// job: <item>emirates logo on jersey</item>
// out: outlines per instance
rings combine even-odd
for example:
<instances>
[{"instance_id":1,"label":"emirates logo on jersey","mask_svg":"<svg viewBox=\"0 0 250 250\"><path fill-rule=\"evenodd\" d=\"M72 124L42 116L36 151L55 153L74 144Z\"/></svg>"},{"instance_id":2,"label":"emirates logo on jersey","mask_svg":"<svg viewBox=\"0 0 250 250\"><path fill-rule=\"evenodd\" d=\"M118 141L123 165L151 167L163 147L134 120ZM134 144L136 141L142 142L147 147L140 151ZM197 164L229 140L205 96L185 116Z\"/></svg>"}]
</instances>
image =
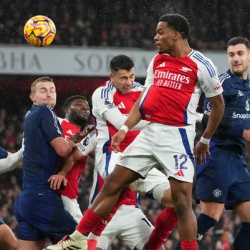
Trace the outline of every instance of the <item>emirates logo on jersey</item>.
<instances>
[{"instance_id":1,"label":"emirates logo on jersey","mask_svg":"<svg viewBox=\"0 0 250 250\"><path fill-rule=\"evenodd\" d=\"M183 84L189 84L190 82L190 77L178 73L174 73L169 71L163 71L155 70L155 84L156 86L165 87L176 89L181 89Z\"/></svg>"},{"instance_id":2,"label":"emirates logo on jersey","mask_svg":"<svg viewBox=\"0 0 250 250\"><path fill-rule=\"evenodd\" d=\"M162 71L156 70L155 73L155 78L158 79L163 79L175 81L181 83L188 84L190 81L190 77L180 74L175 73L168 71Z\"/></svg>"}]
</instances>

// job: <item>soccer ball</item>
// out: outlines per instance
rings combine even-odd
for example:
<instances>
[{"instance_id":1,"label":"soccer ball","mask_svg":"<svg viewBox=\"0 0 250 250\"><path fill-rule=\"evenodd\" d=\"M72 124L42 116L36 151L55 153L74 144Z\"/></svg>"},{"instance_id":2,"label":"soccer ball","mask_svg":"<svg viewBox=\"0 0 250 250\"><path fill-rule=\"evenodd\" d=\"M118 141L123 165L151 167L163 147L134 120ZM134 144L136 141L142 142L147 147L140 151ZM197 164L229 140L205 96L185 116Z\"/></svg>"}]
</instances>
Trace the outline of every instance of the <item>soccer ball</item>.
<instances>
[{"instance_id":1,"label":"soccer ball","mask_svg":"<svg viewBox=\"0 0 250 250\"><path fill-rule=\"evenodd\" d=\"M24 27L24 37L26 41L30 44L34 46L39 47L47 46L51 44L55 37L56 31L56 29L55 25L51 19L45 16L39 15L38 15L29 19L26 23Z\"/></svg>"}]
</instances>

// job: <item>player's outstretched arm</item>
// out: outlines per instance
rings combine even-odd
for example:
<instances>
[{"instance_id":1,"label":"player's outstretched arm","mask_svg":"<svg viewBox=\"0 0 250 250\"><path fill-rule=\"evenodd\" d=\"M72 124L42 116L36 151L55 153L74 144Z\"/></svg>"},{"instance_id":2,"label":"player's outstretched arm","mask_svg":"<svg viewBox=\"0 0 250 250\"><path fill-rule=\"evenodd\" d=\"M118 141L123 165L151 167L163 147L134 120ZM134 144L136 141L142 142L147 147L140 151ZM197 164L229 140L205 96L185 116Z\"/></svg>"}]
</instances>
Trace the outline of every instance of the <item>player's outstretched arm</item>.
<instances>
[{"instance_id":1,"label":"player's outstretched arm","mask_svg":"<svg viewBox=\"0 0 250 250\"><path fill-rule=\"evenodd\" d=\"M206 156L210 156L209 147L209 142L211 138L216 130L221 120L224 113L224 100L222 94L209 98L209 102L210 102L212 106L212 110L209 117L207 126L199 142L196 144L194 154L195 152L195 159L197 164L200 165L206 162Z\"/></svg>"},{"instance_id":2,"label":"player's outstretched arm","mask_svg":"<svg viewBox=\"0 0 250 250\"><path fill-rule=\"evenodd\" d=\"M12 154L6 158L2 159L0 159L0 174L5 174L3 173L9 172L13 170L21 164L22 153L23 151L21 147L16 153Z\"/></svg>"},{"instance_id":3,"label":"player's outstretched arm","mask_svg":"<svg viewBox=\"0 0 250 250\"><path fill-rule=\"evenodd\" d=\"M143 95L146 90L146 88L144 88L140 96L133 106L124 124L124 125L128 127L129 130L135 126L139 121L140 123L141 118L141 114L139 110L139 106L141 99Z\"/></svg>"}]
</instances>

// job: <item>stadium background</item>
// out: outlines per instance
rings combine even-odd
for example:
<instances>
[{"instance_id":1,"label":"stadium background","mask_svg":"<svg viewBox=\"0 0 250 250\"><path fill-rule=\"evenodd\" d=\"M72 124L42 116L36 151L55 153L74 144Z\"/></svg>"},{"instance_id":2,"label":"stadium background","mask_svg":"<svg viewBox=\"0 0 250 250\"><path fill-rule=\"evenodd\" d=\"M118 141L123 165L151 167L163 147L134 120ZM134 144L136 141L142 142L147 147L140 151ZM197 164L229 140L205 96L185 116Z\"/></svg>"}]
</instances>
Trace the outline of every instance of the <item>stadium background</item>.
<instances>
[{"instance_id":1,"label":"stadium background","mask_svg":"<svg viewBox=\"0 0 250 250\"><path fill-rule=\"evenodd\" d=\"M43 75L49 75L53 77L56 83L58 91L58 103L55 110L58 116L63 116L62 103L69 96L73 94L83 94L90 100L93 90L108 78L108 67L109 59L114 55L122 53L132 56L135 61L137 78L142 84L146 75L146 67L155 52L153 39L158 18L163 14L178 12L189 18L192 29L190 44L193 48L202 51L213 59L220 72L227 69L225 50L227 40L234 36L250 37L250 24L248 20L248 14L250 10L250 2L242 0L235 1L223 0L194 0L184 1L178 0L168 1L156 0L152 1L142 0L128 0L124 1L106 0L46 0L40 1L0 0L0 139L0 146L12 152L20 148L23 128L23 118L31 103L28 96L30 84L36 78ZM45 15L53 20L57 29L56 39L49 48L34 48L26 44L23 35L23 26L30 17L38 14ZM224 212L220 222L204 237L200 250L228 250L233 249L231 245L233 238L239 227L239 219L233 212ZM0 216L16 233L17 225L13 212L13 203L21 188L21 179L22 171L18 169L11 173L0 176ZM91 183L93 162L89 161L88 167L81 178L79 203L83 212L86 211ZM141 208L153 223L161 208L157 203L148 199L140 198L140 204ZM165 245L167 250L174 249L178 236L177 232L174 232ZM110 250L127 249L120 240L115 239ZM249 145L247 145L245 153L249 163ZM199 214L199 207L194 203L195 212ZM198 134L202 131L198 128Z\"/></svg>"}]
</instances>

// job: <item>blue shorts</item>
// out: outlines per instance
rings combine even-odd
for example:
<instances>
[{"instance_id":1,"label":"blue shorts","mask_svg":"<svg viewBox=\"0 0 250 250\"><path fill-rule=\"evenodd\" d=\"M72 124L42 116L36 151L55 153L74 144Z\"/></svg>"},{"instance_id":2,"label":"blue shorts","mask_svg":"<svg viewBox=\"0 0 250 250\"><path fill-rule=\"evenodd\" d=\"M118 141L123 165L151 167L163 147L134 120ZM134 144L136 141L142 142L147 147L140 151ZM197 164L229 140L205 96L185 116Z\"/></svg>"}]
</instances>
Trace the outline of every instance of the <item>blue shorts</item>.
<instances>
[{"instance_id":1,"label":"blue shorts","mask_svg":"<svg viewBox=\"0 0 250 250\"><path fill-rule=\"evenodd\" d=\"M250 175L246 168L246 162L243 156L240 155L228 150L217 148L213 148L211 151L211 156L203 166L197 166L197 168L204 167L199 173L196 178L196 198L198 202L199 200L206 201L212 201L220 203L224 203L226 209L233 209L237 203L250 200Z\"/></svg>"},{"instance_id":2,"label":"blue shorts","mask_svg":"<svg viewBox=\"0 0 250 250\"><path fill-rule=\"evenodd\" d=\"M1 219L0 221L0 225L5 224Z\"/></svg>"},{"instance_id":3,"label":"blue shorts","mask_svg":"<svg viewBox=\"0 0 250 250\"><path fill-rule=\"evenodd\" d=\"M22 240L33 241L39 241L46 238L49 238L53 244L57 242L62 239L66 235L71 234L75 230L77 223L73 218L65 209L60 195L55 191L51 189L46 188L30 189L24 189L21 193L16 199L14 206L15 215L19 225L18 228L18 238Z\"/></svg>"}]
</instances>

